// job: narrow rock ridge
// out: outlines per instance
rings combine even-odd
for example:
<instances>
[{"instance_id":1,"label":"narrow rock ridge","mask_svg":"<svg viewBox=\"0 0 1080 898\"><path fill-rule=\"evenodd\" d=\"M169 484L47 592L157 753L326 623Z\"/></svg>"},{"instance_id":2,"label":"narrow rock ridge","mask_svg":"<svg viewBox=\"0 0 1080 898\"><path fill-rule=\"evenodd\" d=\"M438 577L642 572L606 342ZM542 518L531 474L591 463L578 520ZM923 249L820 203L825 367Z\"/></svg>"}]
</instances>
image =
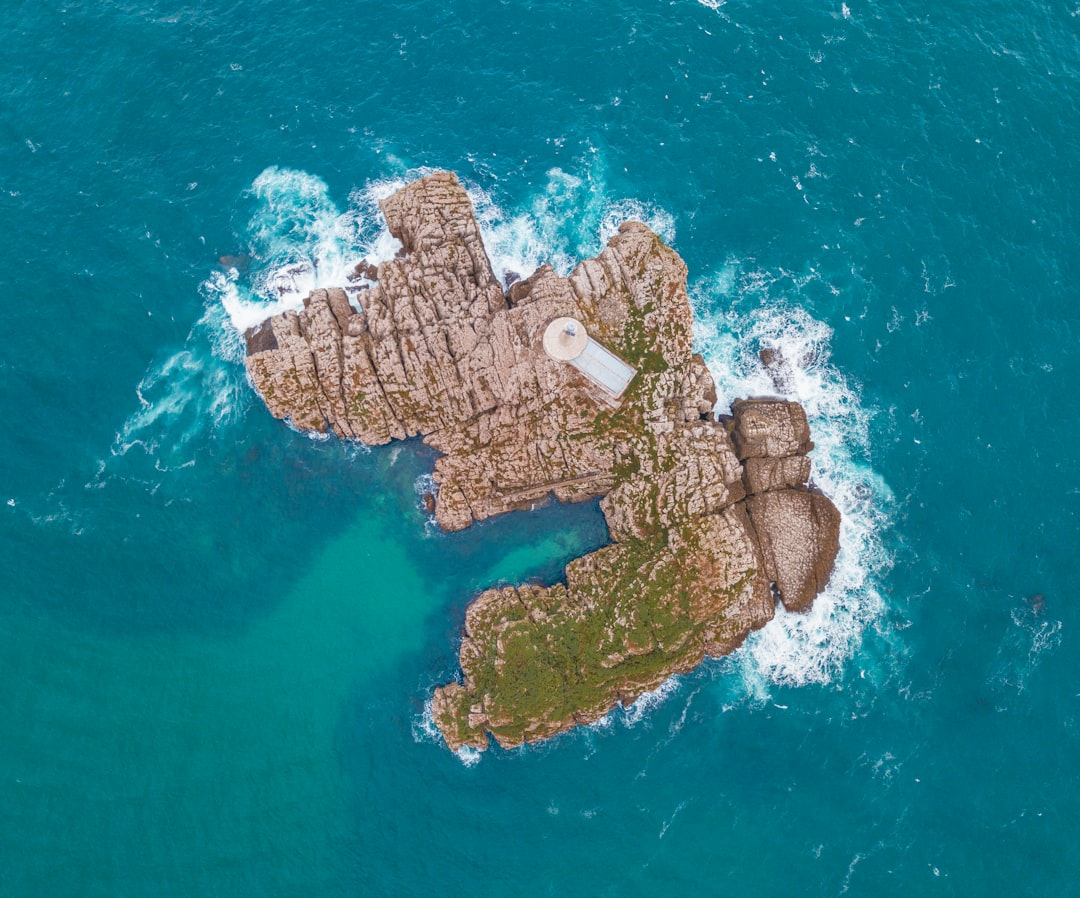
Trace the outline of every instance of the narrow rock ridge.
<instances>
[{"instance_id":1,"label":"narrow rock ridge","mask_svg":"<svg viewBox=\"0 0 1080 898\"><path fill-rule=\"evenodd\" d=\"M505 293L490 266L468 197L453 174L442 172L414 181L381 203L390 231L404 246L399 258L357 270L374 285L354 291L363 313L354 310L344 289L315 290L301 311L275 316L247 333L248 372L272 414L300 427L376 444L418 435L440 452L435 472L434 514L441 527L452 531L505 511L532 507L551 496L563 502L601 497L613 544L568 563L565 584L488 589L469 606L460 653L462 678L435 691L433 715L450 748L487 746L490 733L504 748L534 741L596 719L712 655L728 653L773 616L776 596L791 610L805 610L828 582L838 549L840 514L829 498L809 489L811 440L805 412L797 403L769 398L737 400L728 416L715 420L716 387L702 358L692 352L691 319L683 260L642 223L626 222L596 259L584 261L565 279L545 265ZM542 348L543 332L553 318L577 318L595 338L638 371L619 403L570 365L550 359Z\"/></svg>"}]
</instances>

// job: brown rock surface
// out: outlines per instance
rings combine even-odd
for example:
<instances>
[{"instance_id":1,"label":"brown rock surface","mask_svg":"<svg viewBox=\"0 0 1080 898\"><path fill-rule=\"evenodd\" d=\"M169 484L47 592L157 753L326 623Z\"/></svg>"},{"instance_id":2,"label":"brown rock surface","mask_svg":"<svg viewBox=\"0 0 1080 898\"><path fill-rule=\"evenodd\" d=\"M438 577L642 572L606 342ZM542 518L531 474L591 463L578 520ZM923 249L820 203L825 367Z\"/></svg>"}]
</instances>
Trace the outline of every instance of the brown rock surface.
<instances>
[{"instance_id":1,"label":"brown rock surface","mask_svg":"<svg viewBox=\"0 0 1080 898\"><path fill-rule=\"evenodd\" d=\"M810 459L802 454L780 458L764 457L747 458L744 463L744 481L747 493L751 494L789 487L798 487L807 483L810 478Z\"/></svg>"},{"instance_id":2,"label":"brown rock surface","mask_svg":"<svg viewBox=\"0 0 1080 898\"><path fill-rule=\"evenodd\" d=\"M735 422L734 437L736 451L740 460L752 458L782 458L795 455L805 454L813 448L805 412L799 403L757 398L753 399L737 399L732 404L732 414Z\"/></svg>"},{"instance_id":3,"label":"brown rock surface","mask_svg":"<svg viewBox=\"0 0 1080 898\"><path fill-rule=\"evenodd\" d=\"M759 541L766 575L775 583L786 608L795 611L807 610L815 597L826 585L838 553L840 516L834 504L823 495L796 489L780 489L748 497L746 504L750 518Z\"/></svg>"},{"instance_id":4,"label":"brown rock surface","mask_svg":"<svg viewBox=\"0 0 1080 898\"><path fill-rule=\"evenodd\" d=\"M730 651L774 615L770 585L775 583L789 608L805 608L827 581L838 546L839 514L827 498L808 491L810 436L805 414L799 404L771 399L737 400L727 423L713 420L716 387L702 357L693 353L685 264L642 223L627 222L598 257L581 263L567 279L545 266L504 292L488 261L467 195L451 173L437 173L407 186L381 203L390 229L405 249L395 260L356 270L373 283L355 294L364 312L354 310L343 290L316 290L298 313L284 313L247 333L249 374L273 414L302 427L378 444L419 434L441 454L436 463L434 509L439 525L452 530L512 509L527 508L549 496L572 502L599 496L614 543L568 564L565 585L487 590L469 606L460 656L463 679L435 691L434 716L449 745L486 747L489 732L504 747L540 739L600 716L710 656ZM541 345L547 323L564 315L581 320L591 336L638 370L619 402L570 365L549 359Z\"/></svg>"}]
</instances>

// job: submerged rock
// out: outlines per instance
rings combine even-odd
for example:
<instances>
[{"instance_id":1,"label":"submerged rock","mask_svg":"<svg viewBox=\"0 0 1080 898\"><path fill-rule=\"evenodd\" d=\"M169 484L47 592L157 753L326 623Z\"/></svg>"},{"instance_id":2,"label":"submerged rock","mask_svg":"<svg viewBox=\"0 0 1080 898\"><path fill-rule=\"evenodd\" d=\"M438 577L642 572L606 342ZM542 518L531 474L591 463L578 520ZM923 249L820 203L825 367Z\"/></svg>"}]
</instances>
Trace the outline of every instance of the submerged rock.
<instances>
[{"instance_id":1,"label":"submerged rock","mask_svg":"<svg viewBox=\"0 0 1080 898\"><path fill-rule=\"evenodd\" d=\"M467 195L451 173L436 173L413 183L381 202L391 233L402 242L402 254L363 275L374 283L355 297L364 313L355 310L342 289L315 290L299 312L285 312L247 333L249 375L272 413L301 427L377 444L418 435L440 452L435 471L434 515L450 531L506 511L531 507L551 495L564 502L599 497L614 543L568 564L565 585L487 590L469 606L460 653L462 679L435 690L434 718L450 747L486 747L490 733L503 747L534 741L597 718L710 656L729 652L774 615L774 590L791 610L806 609L828 580L838 549L839 513L829 499L808 489L810 436L805 414L797 403L764 398L735 402L730 419L713 421L716 388L702 357L693 353L685 264L641 223L626 222L597 258L583 262L565 279L546 266L504 290L490 266ZM544 352L543 332L558 317L580 323L590 339L636 372L618 398L577 367Z\"/></svg>"}]
</instances>

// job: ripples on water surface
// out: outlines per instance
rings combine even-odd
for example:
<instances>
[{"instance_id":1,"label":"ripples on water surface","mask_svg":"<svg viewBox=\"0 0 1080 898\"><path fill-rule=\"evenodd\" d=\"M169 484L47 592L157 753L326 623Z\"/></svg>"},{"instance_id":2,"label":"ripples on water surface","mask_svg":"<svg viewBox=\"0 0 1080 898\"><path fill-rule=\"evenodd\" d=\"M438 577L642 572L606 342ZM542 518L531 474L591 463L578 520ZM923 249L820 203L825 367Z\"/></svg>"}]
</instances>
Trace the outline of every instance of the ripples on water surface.
<instances>
[{"instance_id":1,"label":"ripples on water surface","mask_svg":"<svg viewBox=\"0 0 1080 898\"><path fill-rule=\"evenodd\" d=\"M507 894L668 894L678 889L776 894L1067 894L1076 868L1077 706L1073 561L1078 509L1075 190L1080 156L1080 16L1066 5L664 3L395 4L392 9L269 1L237 5L101 4L19 8L11 14L1 69L0 215L8 299L0 353L0 516L7 574L1 591L0 890L6 895L423 894L485 889ZM432 531L416 495L432 457L415 444L373 449L310 439L270 420L244 380L239 330L396 248L377 215L377 198L434 167L455 169L470 189L496 271L526 274L545 260L564 273L599 249L624 217L645 219L688 263L698 342L726 402L741 394L775 391L757 352L778 348L791 365L781 390L805 403L815 435L814 478L845 511L838 572L809 616L781 615L743 647L592 725L533 749L458 759L441 747L424 709L434 686L452 675L466 601L491 583L558 576L562 563L607 539L596 504L512 516L450 536Z\"/></svg>"}]
</instances>

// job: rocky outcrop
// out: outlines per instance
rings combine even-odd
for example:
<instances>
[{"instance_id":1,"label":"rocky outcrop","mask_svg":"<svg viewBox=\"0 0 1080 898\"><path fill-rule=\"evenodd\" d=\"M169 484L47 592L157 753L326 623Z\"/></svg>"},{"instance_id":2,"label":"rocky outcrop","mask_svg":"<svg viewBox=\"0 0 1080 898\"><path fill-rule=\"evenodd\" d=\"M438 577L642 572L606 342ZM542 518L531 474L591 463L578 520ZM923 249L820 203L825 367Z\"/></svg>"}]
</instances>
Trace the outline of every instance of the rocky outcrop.
<instances>
[{"instance_id":1,"label":"rocky outcrop","mask_svg":"<svg viewBox=\"0 0 1080 898\"><path fill-rule=\"evenodd\" d=\"M704 656L728 653L773 616L775 595L791 609L805 609L827 582L838 549L839 513L827 498L808 489L811 445L806 416L799 404L775 399L740 400L719 422L713 417L716 389L702 357L692 352L691 315L683 261L642 223L627 222L597 258L583 262L565 279L546 266L504 291L490 267L467 195L452 174L439 172L407 186L381 203L391 232L404 246L397 259L356 268L357 287L314 291L301 310L274 317L247 334L249 375L272 413L296 425L374 444L418 435L439 451L433 509L440 526L452 530L509 510L531 507L551 496L566 502L601 496L613 544L568 564L565 584L488 590L469 606L460 655L462 679L435 691L434 716L450 747L486 747L490 733L504 747L540 739L600 716L700 663ZM565 315L583 322L589 334L638 371L618 401L572 366L546 355L541 339L549 322Z\"/></svg>"}]
</instances>

